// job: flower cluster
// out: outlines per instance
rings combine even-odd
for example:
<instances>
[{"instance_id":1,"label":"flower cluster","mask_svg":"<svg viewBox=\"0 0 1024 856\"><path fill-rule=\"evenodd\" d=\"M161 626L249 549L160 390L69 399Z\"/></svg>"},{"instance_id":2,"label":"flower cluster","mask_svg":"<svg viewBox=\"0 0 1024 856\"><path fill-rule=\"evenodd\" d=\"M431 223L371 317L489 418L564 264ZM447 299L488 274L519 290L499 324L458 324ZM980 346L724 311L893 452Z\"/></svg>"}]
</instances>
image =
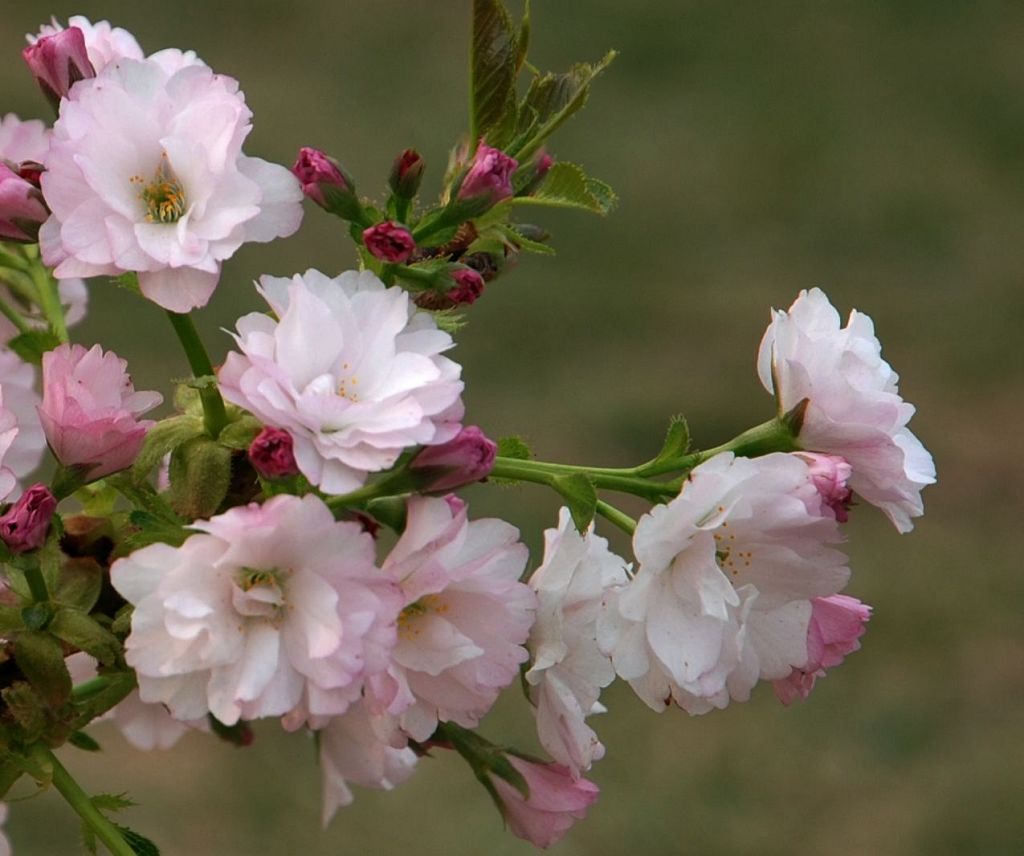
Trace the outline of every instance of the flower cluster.
<instances>
[{"instance_id":1,"label":"flower cluster","mask_svg":"<svg viewBox=\"0 0 1024 856\"><path fill-rule=\"evenodd\" d=\"M841 531L858 501L876 506L904 533L923 512L921 490L936 479L932 458L907 426L915 408L903 401L868 316L854 312L845 327L822 290L803 291L787 311L775 311L761 345L756 370L777 404L771 419L708 451L690 450L685 422L674 420L661 451L648 463L614 469L538 461L517 437L498 443L465 419L463 368L450 357L461 316L521 251L547 251L539 228L510 219L525 204L610 211L612 189L548 154L548 137L586 100L591 83L613 57L560 78L558 98L544 76L520 99L513 85L473 116L472 134L454 148L437 204L418 200L425 161L411 148L394 159L384 204L368 202L335 158L303 146L291 170L242 153L253 117L237 84L185 50L146 54L130 32L77 16L30 35L23 59L58 113L52 127L9 114L0 119L0 557L4 662L0 719L14 781L23 771L48 784L56 745L91 742L83 727L111 720L138 749L169 749L190 730L250 745L250 722L266 718L317 736L325 823L362 788L393 789L415 773L420 756L450 750L463 757L514 833L542 848L557 842L596 800L599 788L584 776L607 753L589 717L604 711L601 690L622 679L650 709L704 714L747 699L765 681L784 705L809 696L817 681L859 647L872 609L844 591L851 576ZM244 243L286 237L299 229L304 196L342 221L362 260L360 270L261 277L255 288L267 307L237 319L231 352L216 370L188 313L208 303L225 263ZM112 277L166 311L194 372L173 394L174 411L148 420L165 396L135 389L125 360L100 346L72 343L68 328L86 313L84 278ZM474 518L458 489L484 482L538 483L566 502L533 563L516 527L498 518ZM520 684L546 760L489 741L477 731L504 689ZM476 28L474 67L483 68L516 39L507 15ZM88 832L117 847L128 831L90 810ZM605 497L608 491L631 493L651 506L636 521ZM608 524L631 536L631 557L618 556L598 529ZM49 481L29 482L48 448L56 467ZM133 848L156 849L132 831Z\"/></svg>"}]
</instances>

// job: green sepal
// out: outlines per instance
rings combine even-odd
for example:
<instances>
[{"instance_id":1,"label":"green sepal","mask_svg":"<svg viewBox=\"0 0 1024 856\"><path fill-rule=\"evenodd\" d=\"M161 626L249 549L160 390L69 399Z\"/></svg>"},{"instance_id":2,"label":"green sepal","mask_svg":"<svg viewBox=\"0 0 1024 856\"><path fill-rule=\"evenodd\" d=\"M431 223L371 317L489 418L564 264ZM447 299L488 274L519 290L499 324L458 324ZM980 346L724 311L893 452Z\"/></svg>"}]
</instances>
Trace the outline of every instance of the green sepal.
<instances>
[{"instance_id":1,"label":"green sepal","mask_svg":"<svg viewBox=\"0 0 1024 856\"><path fill-rule=\"evenodd\" d=\"M581 63L572 66L569 71L561 74L547 73L534 78L519 108L518 132L521 138L529 132L529 138L519 146L512 149L509 153L523 162L535 153L549 136L584 106L589 96L590 87L594 79L611 64L617 55L615 51L610 51L597 63Z\"/></svg>"},{"instance_id":2,"label":"green sepal","mask_svg":"<svg viewBox=\"0 0 1024 856\"><path fill-rule=\"evenodd\" d=\"M431 315L439 329L450 334L454 334L465 327L467 323L465 314L460 312L453 308L432 311Z\"/></svg>"},{"instance_id":3,"label":"green sepal","mask_svg":"<svg viewBox=\"0 0 1024 856\"><path fill-rule=\"evenodd\" d=\"M215 513L227 494L231 478L231 451L206 436L196 438L176 448L172 454L169 468L170 486L169 496L171 505L180 515L190 520L210 517Z\"/></svg>"},{"instance_id":4,"label":"green sepal","mask_svg":"<svg viewBox=\"0 0 1024 856\"><path fill-rule=\"evenodd\" d=\"M587 176L579 166L568 162L561 161L554 164L541 182L530 195L514 197L514 205L532 205L567 208L589 211L603 216L608 214L616 206L618 199L611 187L605 183Z\"/></svg>"},{"instance_id":5,"label":"green sepal","mask_svg":"<svg viewBox=\"0 0 1024 856\"><path fill-rule=\"evenodd\" d=\"M239 418L231 422L223 429L218 437L218 442L226 448L234 450L247 450L255 438L263 428L263 424L255 417L247 413L243 413Z\"/></svg>"},{"instance_id":6,"label":"green sepal","mask_svg":"<svg viewBox=\"0 0 1024 856\"><path fill-rule=\"evenodd\" d=\"M509 15L500 0L474 0L470 65L471 83L471 130L473 147L482 136L491 145L501 149L512 138L517 122L516 77L519 64L520 40Z\"/></svg>"},{"instance_id":7,"label":"green sepal","mask_svg":"<svg viewBox=\"0 0 1024 856\"><path fill-rule=\"evenodd\" d=\"M68 743L81 750L91 752L97 752L102 750L101 746L93 737L82 731L74 731L68 738Z\"/></svg>"},{"instance_id":8,"label":"green sepal","mask_svg":"<svg viewBox=\"0 0 1024 856\"><path fill-rule=\"evenodd\" d=\"M48 628L50 633L72 646L88 653L105 665L112 665L117 662L122 652L121 644L115 635L90 616L76 609L64 608L57 611Z\"/></svg>"},{"instance_id":9,"label":"green sepal","mask_svg":"<svg viewBox=\"0 0 1024 856\"><path fill-rule=\"evenodd\" d=\"M14 337L7 342L7 347L25 361L38 366L41 362L43 354L59 346L62 342L55 334L48 330L29 330Z\"/></svg>"},{"instance_id":10,"label":"green sepal","mask_svg":"<svg viewBox=\"0 0 1024 856\"><path fill-rule=\"evenodd\" d=\"M523 438L517 435L510 435L500 438L497 442L497 455L503 457L511 458L519 460L529 460L532 456L531 450Z\"/></svg>"},{"instance_id":11,"label":"green sepal","mask_svg":"<svg viewBox=\"0 0 1024 856\"><path fill-rule=\"evenodd\" d=\"M103 569L94 559L73 559L65 562L53 599L57 603L87 613L92 610L99 598L103 584Z\"/></svg>"},{"instance_id":12,"label":"green sepal","mask_svg":"<svg viewBox=\"0 0 1024 856\"><path fill-rule=\"evenodd\" d=\"M583 473L573 473L555 476L552 480L551 485L563 498L566 502L575 525L579 532L584 533L593 520L596 512L598 498L594 483Z\"/></svg>"},{"instance_id":13,"label":"green sepal","mask_svg":"<svg viewBox=\"0 0 1024 856\"><path fill-rule=\"evenodd\" d=\"M13 644L15 660L20 670L32 687L50 708L60 708L71 696L72 683L64 658L63 648L58 640L48 632L38 631L24 631L16 637ZM57 615L50 624L51 629L56 621Z\"/></svg>"},{"instance_id":14,"label":"green sepal","mask_svg":"<svg viewBox=\"0 0 1024 856\"><path fill-rule=\"evenodd\" d=\"M202 419L188 414L184 414L160 421L147 432L142 448L131 468L131 476L134 481L141 482L147 479L154 468L158 466L165 456L179 446L206 433Z\"/></svg>"}]
</instances>

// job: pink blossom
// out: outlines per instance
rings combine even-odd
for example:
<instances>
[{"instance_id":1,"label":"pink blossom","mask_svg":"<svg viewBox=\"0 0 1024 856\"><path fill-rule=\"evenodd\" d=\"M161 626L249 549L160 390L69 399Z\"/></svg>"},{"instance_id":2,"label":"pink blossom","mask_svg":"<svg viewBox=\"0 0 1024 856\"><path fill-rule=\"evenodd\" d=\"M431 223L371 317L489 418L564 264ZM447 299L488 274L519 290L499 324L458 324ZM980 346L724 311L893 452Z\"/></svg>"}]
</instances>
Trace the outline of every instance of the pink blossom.
<instances>
[{"instance_id":1,"label":"pink blossom","mask_svg":"<svg viewBox=\"0 0 1024 856\"><path fill-rule=\"evenodd\" d=\"M558 528L545 530L544 559L528 582L538 595L538 612L528 643L534 661L525 676L536 711L537 732L544 749L576 777L604 755L604 748L584 719L605 709L599 704L600 691L614 680L615 672L609 659L598 647L597 626L604 600L610 590L628 583L626 561L609 551L607 541L595 534L592 527L580 535L567 508L560 509Z\"/></svg>"},{"instance_id":2,"label":"pink blossom","mask_svg":"<svg viewBox=\"0 0 1024 856\"><path fill-rule=\"evenodd\" d=\"M40 120L21 120L16 114L10 113L0 118L0 160L7 160L14 164L25 162L42 162L48 150L49 144L49 129Z\"/></svg>"},{"instance_id":3,"label":"pink blossom","mask_svg":"<svg viewBox=\"0 0 1024 856\"><path fill-rule=\"evenodd\" d=\"M464 426L457 436L445 443L426 447L409 464L411 471L419 471L421 475L436 474L436 478L422 488L434 492L446 492L485 479L493 467L497 451L497 444L486 436L478 426Z\"/></svg>"},{"instance_id":4,"label":"pink blossom","mask_svg":"<svg viewBox=\"0 0 1024 856\"><path fill-rule=\"evenodd\" d=\"M352 705L344 715L332 718L316 732L318 736L323 798L322 821L326 827L339 807L350 805L353 800L350 784L372 789L390 790L410 777L416 768L417 756L407 745L407 738L399 732L394 717L374 714L368 711L366 704L361 701Z\"/></svg>"},{"instance_id":5,"label":"pink blossom","mask_svg":"<svg viewBox=\"0 0 1024 856\"><path fill-rule=\"evenodd\" d=\"M652 709L660 711L671 701L695 714L726 706L730 700L745 701L758 680L778 680L807 661L807 630L812 611L811 598L831 596L843 588L849 576L846 557L830 546L840 540L836 519L823 515L806 462L795 455L776 453L748 460L723 452L692 470L679 496L640 518L634 538L634 552L641 566L629 584L609 593L599 627L599 644L612 658L616 671Z\"/></svg>"},{"instance_id":6,"label":"pink blossom","mask_svg":"<svg viewBox=\"0 0 1024 856\"><path fill-rule=\"evenodd\" d=\"M0 240L34 243L37 239L41 224L46 220L49 214L39 189L12 170L0 160Z\"/></svg>"},{"instance_id":7,"label":"pink blossom","mask_svg":"<svg viewBox=\"0 0 1024 856\"><path fill-rule=\"evenodd\" d=\"M408 446L442 444L458 434L462 413L460 367L442 354L455 344L427 313L415 311L407 292L396 286L388 288L370 272L346 272L332 279L313 269L291 279L262 277L259 290L280 320L256 312L239 319L236 341L242 353L230 352L218 376L224 398L251 411L265 424L286 430L292 437L297 466L308 479L327 493L340 494L361 487L369 473L389 469Z\"/></svg>"},{"instance_id":8,"label":"pink blossom","mask_svg":"<svg viewBox=\"0 0 1024 856\"><path fill-rule=\"evenodd\" d=\"M411 258L416 249L416 245L411 232L405 227L390 221L386 221L365 229L362 234L364 244L369 252L375 257L387 263L398 264L404 264Z\"/></svg>"},{"instance_id":9,"label":"pink blossom","mask_svg":"<svg viewBox=\"0 0 1024 856\"><path fill-rule=\"evenodd\" d=\"M86 478L94 480L130 466L137 456L147 432L155 422L137 418L162 402L162 396L154 391L136 392L127 371L127 363L112 352L103 352L99 345L87 350L80 345L65 344L43 355L42 366L44 392L39 414L48 444L62 465L86 467Z\"/></svg>"},{"instance_id":10,"label":"pink blossom","mask_svg":"<svg viewBox=\"0 0 1024 856\"><path fill-rule=\"evenodd\" d=\"M13 553L21 553L40 548L45 541L57 504L57 500L49 488L41 484L31 486L0 518L0 538Z\"/></svg>"},{"instance_id":11,"label":"pink blossom","mask_svg":"<svg viewBox=\"0 0 1024 856\"><path fill-rule=\"evenodd\" d=\"M68 95L72 86L81 80L96 77L96 71L88 56L84 35L81 29L74 27L39 38L32 42L21 54L43 92L55 107Z\"/></svg>"},{"instance_id":12,"label":"pink blossom","mask_svg":"<svg viewBox=\"0 0 1024 856\"><path fill-rule=\"evenodd\" d=\"M491 206L512 195L513 191L511 180L513 174L519 163L499 149L486 145L482 140L477 148L473 161L458 192L458 199L486 198Z\"/></svg>"},{"instance_id":13,"label":"pink blossom","mask_svg":"<svg viewBox=\"0 0 1024 856\"><path fill-rule=\"evenodd\" d=\"M820 288L801 292L788 311L776 311L760 345L758 371L764 387L775 395L783 413L808 400L797 442L804 450L842 456L852 468L848 485L855 493L884 512L901 533L913 528L911 518L923 515L922 489L935 481L935 467L931 455L907 426L916 409L898 395L898 376L881 357L881 346L869 316L852 311L845 327L840 327L840 316Z\"/></svg>"},{"instance_id":14,"label":"pink blossom","mask_svg":"<svg viewBox=\"0 0 1024 856\"><path fill-rule=\"evenodd\" d=\"M514 835L544 849L559 841L574 824L585 817L587 809L599 798L599 787L587 779L573 777L570 771L562 765L529 761L509 754L507 760L523 778L528 789L527 797L509 782L492 774L491 779L494 789L502 804L504 817Z\"/></svg>"},{"instance_id":15,"label":"pink blossom","mask_svg":"<svg viewBox=\"0 0 1024 856\"><path fill-rule=\"evenodd\" d=\"M396 585L374 565L374 540L356 523L336 522L329 508L316 495L280 495L261 505L251 504L193 524L199 531L178 548L156 543L115 562L110 572L113 585L134 607L131 632L125 643L127 662L135 669L143 702L166 704L177 719L191 719L210 713L229 726L243 719L288 715L288 726L344 713L361 695L364 680L387 666L401 599Z\"/></svg>"},{"instance_id":16,"label":"pink blossom","mask_svg":"<svg viewBox=\"0 0 1024 856\"><path fill-rule=\"evenodd\" d=\"M35 368L6 348L0 348L0 389L2 393L2 407L13 415L14 434L3 445L5 452L0 458L3 470L10 472L20 483L38 467L46 449L46 441L38 412L40 397L35 388L36 376ZM0 427L0 437L6 436L7 428ZM0 499L8 495L0 488ZM0 419L0 426L6 425L6 419ZM5 479L0 477L0 485L4 485ZM20 492L16 482L15 495Z\"/></svg>"},{"instance_id":17,"label":"pink blossom","mask_svg":"<svg viewBox=\"0 0 1024 856\"><path fill-rule=\"evenodd\" d=\"M280 478L297 475L299 471L295 461L292 438L287 432L277 428L265 427L252 442L248 450L249 459L259 475L265 478Z\"/></svg>"},{"instance_id":18,"label":"pink blossom","mask_svg":"<svg viewBox=\"0 0 1024 856\"><path fill-rule=\"evenodd\" d=\"M41 254L59 278L137 273L142 293L165 309L181 313L206 304L219 280L221 266L245 241L265 242L294 233L302 219L301 192L295 179L285 168L243 154L240 147L251 129L251 114L235 81L181 55L136 61L125 59L109 64L97 78L81 82L61 105L40 183L52 215L40 231Z\"/></svg>"},{"instance_id":19,"label":"pink blossom","mask_svg":"<svg viewBox=\"0 0 1024 856\"><path fill-rule=\"evenodd\" d=\"M468 521L464 503L451 504L444 499L415 496L409 499L406 528L382 567L400 582L404 601L388 679L374 683L374 703L401 716L401 726L414 740L427 740L440 721L451 721L466 727L474 727L494 703L500 691L518 676L518 667L528 656L524 646L532 620L536 601L532 590L518 581L528 555L515 527L496 519Z\"/></svg>"},{"instance_id":20,"label":"pink blossom","mask_svg":"<svg viewBox=\"0 0 1024 856\"><path fill-rule=\"evenodd\" d=\"M353 190L351 179L342 171L338 163L320 150L309 147L302 147L291 170L300 183L303 194L324 209L330 209L329 196L340 191L351 194Z\"/></svg>"},{"instance_id":21,"label":"pink blossom","mask_svg":"<svg viewBox=\"0 0 1024 856\"><path fill-rule=\"evenodd\" d=\"M425 167L425 163L419 153L413 149L407 149L394 161L389 179L389 185L394 194L400 198L409 199L413 198L417 193Z\"/></svg>"},{"instance_id":22,"label":"pink blossom","mask_svg":"<svg viewBox=\"0 0 1024 856\"><path fill-rule=\"evenodd\" d=\"M871 607L852 597L837 594L829 597L811 599L812 611L807 637L808 657L806 664L793 670L788 677L773 682L776 694L781 702L788 705L798 698L806 699L813 688L817 678L824 677L827 669L839 666L847 655L860 648L859 640L866 630L865 625L871 614Z\"/></svg>"},{"instance_id":23,"label":"pink blossom","mask_svg":"<svg viewBox=\"0 0 1024 856\"><path fill-rule=\"evenodd\" d=\"M133 35L122 28L114 27L107 21L99 21L94 24L85 16L76 15L70 17L68 21L69 28L79 31L82 35L88 61L95 70L95 74L99 74L112 62L123 59L134 60L142 60L144 56L142 49ZM55 18L51 18L51 23L42 25L38 34L26 36L27 41L33 46L48 38L52 38L68 32Z\"/></svg>"},{"instance_id":24,"label":"pink blossom","mask_svg":"<svg viewBox=\"0 0 1024 856\"><path fill-rule=\"evenodd\" d=\"M847 484L852 472L852 466L843 458L838 456L812 453L796 453L809 464L809 475L820 496L823 512L832 516L841 523L847 522L853 493Z\"/></svg>"}]
</instances>

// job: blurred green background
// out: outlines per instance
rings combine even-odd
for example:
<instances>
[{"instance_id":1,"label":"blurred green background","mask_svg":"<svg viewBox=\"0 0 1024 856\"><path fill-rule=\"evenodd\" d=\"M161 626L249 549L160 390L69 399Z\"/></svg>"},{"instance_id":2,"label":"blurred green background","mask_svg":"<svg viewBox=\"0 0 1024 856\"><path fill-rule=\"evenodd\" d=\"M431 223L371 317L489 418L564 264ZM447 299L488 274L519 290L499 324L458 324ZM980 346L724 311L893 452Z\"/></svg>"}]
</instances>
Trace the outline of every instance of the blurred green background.
<instances>
[{"instance_id":1,"label":"blurred green background","mask_svg":"<svg viewBox=\"0 0 1024 856\"><path fill-rule=\"evenodd\" d=\"M551 150L613 184L622 204L608 220L553 210L534 217L554 234L557 258L525 258L474 306L455 355L464 366L468 418L493 434L521 433L541 459L632 465L655 452L670 413L685 412L699 445L716 443L770 415L771 402L757 382L753 360L771 306L787 307L800 289L820 284L844 313L852 307L868 312L918 414L911 426L936 456L940 483L924 492L928 515L902 538L870 508L859 508L848 528L854 577L848 590L877 609L862 650L820 684L807 704L784 710L765 687L752 702L698 719L673 710L658 717L620 688L607 695L610 712L594 722L609 751L593 772L603 796L555 854L1018 854L1024 846L1024 586L1021 581L1021 455L1013 451L1024 413L1020 336L1024 308L1024 4L962 0L833 2L536 0L532 60L555 70L615 47L622 55L598 85L587 109L557 136ZM321 146L343 161L365 194L382 191L392 156L415 145L428 161L427 191L436 191L450 142L465 128L469 2L219 0L215 2L4 2L0 31L2 111L46 118L46 107L19 60L23 38L51 13L109 19L133 31L146 50L193 47L214 69L238 77L256 117L247 152L290 164L299 145ZM310 740L264 723L248 751L194 735L169 754L138 754L102 726L103 754L61 753L89 790L128 790L142 805L125 819L176 854L523 854L532 849L505 833L486 796L454 758L438 757L394 793L361 792L325 832L319 828L319 782ZM216 297L198 320L218 360L229 344L221 329L257 305L249 282L260 274L350 268L354 253L333 219L313 208L297 237L269 246L246 246L228 265ZM101 342L129 360L140 388L160 388L187 371L162 312L98 281L88 321L74 332L82 343ZM76 821L54 793L13 805L8 829L17 854L75 854ZM475 515L502 514L520 525L535 554L558 503L539 488L482 487L471 495ZM523 700L511 692L484 726L484 734L532 746L531 721Z\"/></svg>"}]
</instances>

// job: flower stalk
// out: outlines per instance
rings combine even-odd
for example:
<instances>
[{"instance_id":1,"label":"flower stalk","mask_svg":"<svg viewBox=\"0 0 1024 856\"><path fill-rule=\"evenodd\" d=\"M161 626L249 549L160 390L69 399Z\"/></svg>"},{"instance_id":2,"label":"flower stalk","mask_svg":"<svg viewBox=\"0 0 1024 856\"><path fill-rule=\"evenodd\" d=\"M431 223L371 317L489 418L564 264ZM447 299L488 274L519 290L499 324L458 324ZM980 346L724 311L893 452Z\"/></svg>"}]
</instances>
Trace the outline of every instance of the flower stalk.
<instances>
[{"instance_id":1,"label":"flower stalk","mask_svg":"<svg viewBox=\"0 0 1024 856\"><path fill-rule=\"evenodd\" d=\"M195 378L214 377L214 370L209 356L190 315L167 310L166 313L181 343ZM228 421L224 403L216 384L206 384L198 390L204 413L204 425L210 437L216 439Z\"/></svg>"}]
</instances>

